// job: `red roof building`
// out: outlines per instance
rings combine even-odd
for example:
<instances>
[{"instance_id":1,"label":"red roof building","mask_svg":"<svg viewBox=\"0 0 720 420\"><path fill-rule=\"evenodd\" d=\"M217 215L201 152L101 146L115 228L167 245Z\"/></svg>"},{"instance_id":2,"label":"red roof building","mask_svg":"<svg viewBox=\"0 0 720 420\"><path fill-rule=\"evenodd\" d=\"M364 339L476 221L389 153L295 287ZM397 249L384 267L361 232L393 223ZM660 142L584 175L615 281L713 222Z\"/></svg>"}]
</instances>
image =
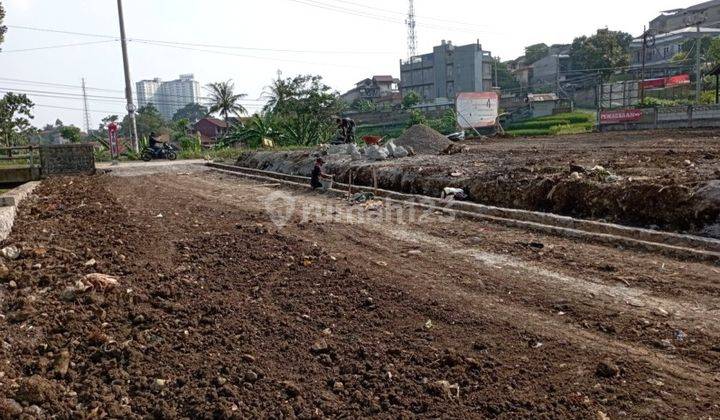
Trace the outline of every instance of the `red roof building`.
<instances>
[{"instance_id":1,"label":"red roof building","mask_svg":"<svg viewBox=\"0 0 720 420\"><path fill-rule=\"evenodd\" d=\"M200 134L202 144L205 146L211 146L215 144L217 140L227 133L229 126L225 121L216 118L206 117L194 124L195 131Z\"/></svg>"}]
</instances>

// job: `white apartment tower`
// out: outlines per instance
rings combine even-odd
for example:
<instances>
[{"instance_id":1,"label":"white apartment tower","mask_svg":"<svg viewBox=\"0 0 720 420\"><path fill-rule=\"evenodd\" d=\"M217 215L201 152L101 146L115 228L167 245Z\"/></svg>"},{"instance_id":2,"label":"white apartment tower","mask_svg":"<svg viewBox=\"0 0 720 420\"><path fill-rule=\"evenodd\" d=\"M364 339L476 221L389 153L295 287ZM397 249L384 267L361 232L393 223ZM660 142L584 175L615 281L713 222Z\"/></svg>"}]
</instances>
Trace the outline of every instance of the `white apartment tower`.
<instances>
[{"instance_id":1,"label":"white apartment tower","mask_svg":"<svg viewBox=\"0 0 720 420\"><path fill-rule=\"evenodd\" d=\"M139 107L152 103L166 120L171 120L178 110L189 104L200 102L200 91L199 84L191 73L179 76L179 79L165 82L158 78L150 80L144 80L136 83L137 94Z\"/></svg>"}]
</instances>

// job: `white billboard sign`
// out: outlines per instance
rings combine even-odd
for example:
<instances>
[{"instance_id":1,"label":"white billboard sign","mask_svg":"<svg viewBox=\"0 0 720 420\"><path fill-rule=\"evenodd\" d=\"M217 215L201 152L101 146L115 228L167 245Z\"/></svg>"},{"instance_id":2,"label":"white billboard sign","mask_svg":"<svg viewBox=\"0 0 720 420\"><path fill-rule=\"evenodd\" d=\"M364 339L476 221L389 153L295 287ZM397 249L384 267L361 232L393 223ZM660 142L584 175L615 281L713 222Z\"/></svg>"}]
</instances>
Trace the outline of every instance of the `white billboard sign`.
<instances>
[{"instance_id":1,"label":"white billboard sign","mask_svg":"<svg viewBox=\"0 0 720 420\"><path fill-rule=\"evenodd\" d=\"M499 107L499 95L495 92L467 92L459 94L456 103L457 119L458 125L464 129L495 126L498 117Z\"/></svg>"}]
</instances>

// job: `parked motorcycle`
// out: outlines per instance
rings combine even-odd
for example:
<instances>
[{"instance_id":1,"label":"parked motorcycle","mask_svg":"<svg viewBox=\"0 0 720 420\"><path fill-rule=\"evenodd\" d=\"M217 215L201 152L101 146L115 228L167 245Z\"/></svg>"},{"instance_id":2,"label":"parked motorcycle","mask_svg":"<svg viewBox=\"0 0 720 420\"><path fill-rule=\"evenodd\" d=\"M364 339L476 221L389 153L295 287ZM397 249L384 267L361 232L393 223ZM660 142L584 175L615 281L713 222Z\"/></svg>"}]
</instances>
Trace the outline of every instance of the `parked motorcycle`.
<instances>
[{"instance_id":1,"label":"parked motorcycle","mask_svg":"<svg viewBox=\"0 0 720 420\"><path fill-rule=\"evenodd\" d=\"M145 147L141 152L141 159L146 162L148 162L154 159L167 159L172 161L177 159L177 153L175 149L171 146L163 143L163 146L159 148L155 148Z\"/></svg>"}]
</instances>

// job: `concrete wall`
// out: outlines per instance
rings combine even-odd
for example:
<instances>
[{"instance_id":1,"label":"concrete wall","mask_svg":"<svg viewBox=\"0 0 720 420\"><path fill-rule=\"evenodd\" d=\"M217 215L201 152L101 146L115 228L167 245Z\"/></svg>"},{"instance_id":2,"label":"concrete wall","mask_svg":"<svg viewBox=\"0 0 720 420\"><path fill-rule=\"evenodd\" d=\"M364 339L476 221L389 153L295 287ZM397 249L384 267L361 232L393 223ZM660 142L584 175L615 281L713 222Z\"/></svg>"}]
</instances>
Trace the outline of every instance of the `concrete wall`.
<instances>
[{"instance_id":1,"label":"concrete wall","mask_svg":"<svg viewBox=\"0 0 720 420\"><path fill-rule=\"evenodd\" d=\"M603 123L599 126L601 131L637 130L679 128L709 128L720 127L720 105L702 105L692 106L688 106L653 108L649 108L641 109L642 115L637 121L632 121L621 123Z\"/></svg>"},{"instance_id":2,"label":"concrete wall","mask_svg":"<svg viewBox=\"0 0 720 420\"><path fill-rule=\"evenodd\" d=\"M41 164L43 177L66 174L91 174L95 172L95 165L94 150L92 144L68 144L66 145L53 145L41 147Z\"/></svg>"},{"instance_id":3,"label":"concrete wall","mask_svg":"<svg viewBox=\"0 0 720 420\"><path fill-rule=\"evenodd\" d=\"M0 167L0 184L11 184L24 183L26 182L40 179L41 171L39 166L6 166L4 167Z\"/></svg>"}]
</instances>

